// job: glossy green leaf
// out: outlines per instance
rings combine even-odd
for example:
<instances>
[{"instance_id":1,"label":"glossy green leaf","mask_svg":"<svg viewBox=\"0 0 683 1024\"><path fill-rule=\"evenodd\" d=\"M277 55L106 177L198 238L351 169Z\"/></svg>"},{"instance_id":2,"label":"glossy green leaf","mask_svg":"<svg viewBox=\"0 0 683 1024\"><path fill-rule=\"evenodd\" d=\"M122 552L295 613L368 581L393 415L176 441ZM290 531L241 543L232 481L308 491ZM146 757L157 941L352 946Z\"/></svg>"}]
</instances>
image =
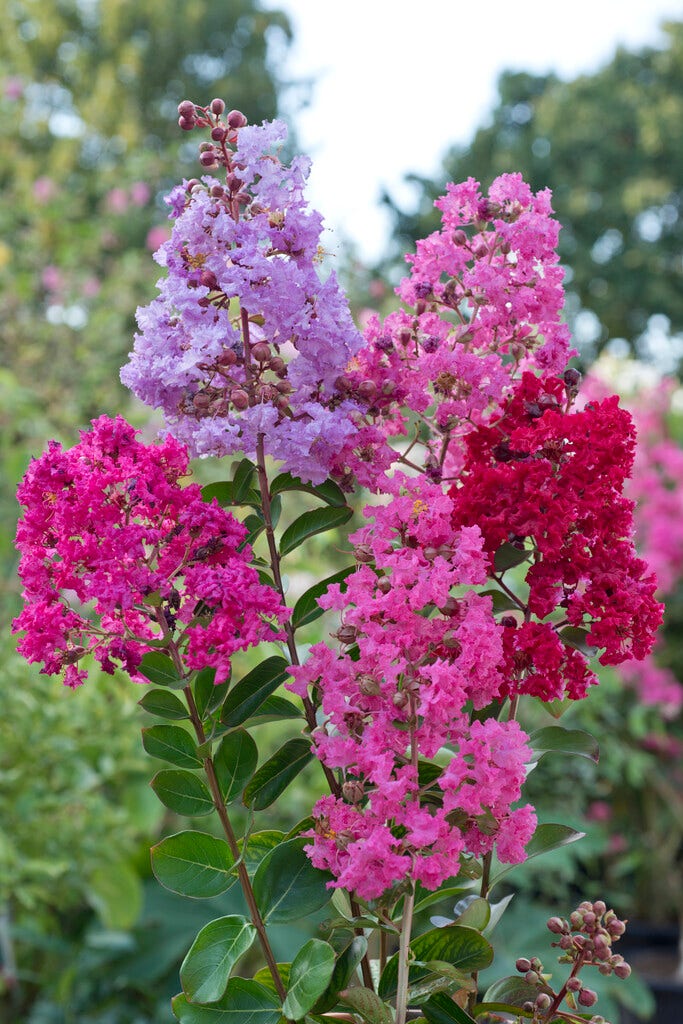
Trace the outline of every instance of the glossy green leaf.
<instances>
[{"instance_id":1,"label":"glossy green leaf","mask_svg":"<svg viewBox=\"0 0 683 1024\"><path fill-rule=\"evenodd\" d=\"M418 982L430 973L429 969L421 965L427 961L440 960L446 962L459 971L465 973L481 970L489 966L493 958L493 950L489 942L474 928L455 924L447 927L434 929L416 938L411 944L411 951L417 963L411 966L409 976L411 984ZM395 995L398 975L398 954L395 954L388 962L382 974L378 990L383 999Z\"/></svg>"},{"instance_id":2,"label":"glossy green leaf","mask_svg":"<svg viewBox=\"0 0 683 1024\"><path fill-rule=\"evenodd\" d=\"M520 605L504 592L496 588L492 588L482 592L481 596L489 596L492 600L492 605L494 613L510 611L520 611Z\"/></svg>"},{"instance_id":3,"label":"glossy green leaf","mask_svg":"<svg viewBox=\"0 0 683 1024\"><path fill-rule=\"evenodd\" d=\"M211 898L228 890L237 880L232 871L234 859L226 842L209 834L187 830L166 838L151 848L152 869L158 881L166 888L181 895L196 898Z\"/></svg>"},{"instance_id":4,"label":"glossy green leaf","mask_svg":"<svg viewBox=\"0 0 683 1024\"><path fill-rule=\"evenodd\" d=\"M183 990L189 1001L196 1003L215 1003L224 995L231 972L238 961L249 949L257 933L255 927L239 916L233 915L216 919L201 929L180 967L180 978Z\"/></svg>"},{"instance_id":5,"label":"glossy green leaf","mask_svg":"<svg viewBox=\"0 0 683 1024\"><path fill-rule=\"evenodd\" d=\"M188 768L201 768L201 762L196 753L196 746L190 734L184 729L178 726L166 725L157 725L142 729L142 740L144 749L153 757L167 761L179 767Z\"/></svg>"},{"instance_id":6,"label":"glossy green leaf","mask_svg":"<svg viewBox=\"0 0 683 1024\"><path fill-rule=\"evenodd\" d=\"M337 572L316 584L304 593L295 604L292 615L292 625L296 628L306 625L314 621L325 612L319 605L317 600L328 591L329 586L336 583L343 583L346 579L356 568L355 563ZM342 591L346 588L342 585Z\"/></svg>"},{"instance_id":7,"label":"glossy green leaf","mask_svg":"<svg viewBox=\"0 0 683 1024\"><path fill-rule=\"evenodd\" d=\"M242 491L239 498L236 495L235 484L231 481L224 481L206 485L202 489L202 498L205 502L210 503L215 498L219 505L226 507L248 505L258 508L261 500L259 492L252 488Z\"/></svg>"},{"instance_id":8,"label":"glossy green leaf","mask_svg":"<svg viewBox=\"0 0 683 1024\"><path fill-rule=\"evenodd\" d=\"M278 721L289 720L303 717L302 710L291 701L277 694L271 694L260 706L252 716L247 720L246 725L257 725L272 721Z\"/></svg>"},{"instance_id":9,"label":"glossy green leaf","mask_svg":"<svg viewBox=\"0 0 683 1024\"><path fill-rule=\"evenodd\" d=\"M273 993L277 995L277 992L273 978L268 967L264 966L253 975L253 979ZM289 982L289 976L291 967L291 963L280 963L278 962L276 966L284 987L287 989Z\"/></svg>"},{"instance_id":10,"label":"glossy green leaf","mask_svg":"<svg viewBox=\"0 0 683 1024\"><path fill-rule=\"evenodd\" d=\"M568 626L559 631L559 635L562 642L578 650L589 658L594 656L598 648L591 645L588 641L589 631L579 627Z\"/></svg>"},{"instance_id":11,"label":"glossy green leaf","mask_svg":"<svg viewBox=\"0 0 683 1024\"><path fill-rule=\"evenodd\" d=\"M286 471L274 478L270 486L271 496L289 490L296 490L312 494L328 504L335 506L342 506L346 504L346 498L343 492L333 480L327 480L318 486L305 482Z\"/></svg>"},{"instance_id":12,"label":"glossy green leaf","mask_svg":"<svg viewBox=\"0 0 683 1024\"><path fill-rule=\"evenodd\" d=\"M189 712L181 700L168 689L149 689L138 703L147 712L158 717L170 720L181 720L189 718Z\"/></svg>"},{"instance_id":13,"label":"glossy green leaf","mask_svg":"<svg viewBox=\"0 0 683 1024\"><path fill-rule=\"evenodd\" d=\"M315 912L327 903L330 895L327 884L331 879L331 874L315 869L304 852L304 847L309 845L310 840L300 837L280 844L264 857L255 874L253 888L259 910L266 922L281 923L299 919Z\"/></svg>"},{"instance_id":14,"label":"glossy green leaf","mask_svg":"<svg viewBox=\"0 0 683 1024\"><path fill-rule=\"evenodd\" d=\"M326 990L334 969L335 959L334 949L326 942L313 938L303 945L292 962L286 999L283 1005L283 1015L294 1020L299 1020L311 1009Z\"/></svg>"},{"instance_id":15,"label":"glossy green leaf","mask_svg":"<svg viewBox=\"0 0 683 1024\"><path fill-rule=\"evenodd\" d=\"M505 541L496 551L494 557L494 568L497 573L503 573L509 569L514 567L529 559L531 552L523 548L521 549Z\"/></svg>"},{"instance_id":16,"label":"glossy green leaf","mask_svg":"<svg viewBox=\"0 0 683 1024\"><path fill-rule=\"evenodd\" d=\"M148 651L143 657L138 670L143 676L156 685L178 689L183 688L187 685L187 680L180 676L171 658L161 651Z\"/></svg>"},{"instance_id":17,"label":"glossy green leaf","mask_svg":"<svg viewBox=\"0 0 683 1024\"><path fill-rule=\"evenodd\" d=\"M414 912L416 914L425 910L437 903L439 903L446 899L458 899L471 893L472 890L462 887L449 887L431 892L421 898L415 903Z\"/></svg>"},{"instance_id":18,"label":"glossy green leaf","mask_svg":"<svg viewBox=\"0 0 683 1024\"><path fill-rule=\"evenodd\" d=\"M490 904L490 919L483 933L488 938L492 933L501 919L507 908L514 897L515 893L510 893L499 901L495 903Z\"/></svg>"},{"instance_id":19,"label":"glossy green leaf","mask_svg":"<svg viewBox=\"0 0 683 1024\"><path fill-rule=\"evenodd\" d=\"M188 817L200 816L210 813L214 808L213 802L209 790L203 781L196 775L184 770L162 770L155 775L151 781L151 787L164 805L176 813Z\"/></svg>"},{"instance_id":20,"label":"glossy green leaf","mask_svg":"<svg viewBox=\"0 0 683 1024\"><path fill-rule=\"evenodd\" d=\"M535 731L530 736L530 746L539 759L545 753L555 751L572 754L588 758L598 764L599 759L599 746L595 738L583 730L565 729L560 726L548 726Z\"/></svg>"},{"instance_id":21,"label":"glossy green leaf","mask_svg":"<svg viewBox=\"0 0 683 1024\"><path fill-rule=\"evenodd\" d=\"M235 729L223 737L213 757L214 766L223 798L226 804L240 797L245 786L255 771L258 760L258 750L252 737L243 729Z\"/></svg>"},{"instance_id":22,"label":"glossy green leaf","mask_svg":"<svg viewBox=\"0 0 683 1024\"><path fill-rule=\"evenodd\" d=\"M534 1002L539 991L538 987L527 982L523 975L505 977L498 980L489 987L484 996L483 1003L503 1003L513 1007L521 1007L524 1003L529 1001ZM541 991L547 991L550 995L551 991L547 986L541 986Z\"/></svg>"},{"instance_id":23,"label":"glossy green leaf","mask_svg":"<svg viewBox=\"0 0 683 1024\"><path fill-rule=\"evenodd\" d=\"M221 712L221 720L223 724L233 727L240 725L254 714L270 694L288 678L288 662L280 656L272 656L262 662L235 684L226 697Z\"/></svg>"},{"instance_id":24,"label":"glossy green leaf","mask_svg":"<svg viewBox=\"0 0 683 1024\"><path fill-rule=\"evenodd\" d=\"M250 878L254 875L258 867L266 855L285 839L285 834L278 830L265 830L249 835L245 852L243 848L243 840L239 843L244 863Z\"/></svg>"},{"instance_id":25,"label":"glossy green leaf","mask_svg":"<svg viewBox=\"0 0 683 1024\"><path fill-rule=\"evenodd\" d=\"M281 1020L280 1000L265 987L252 980L233 978L229 982L225 993L220 1000L210 1005L191 1005L183 992L172 999L172 1009L180 1024L278 1024Z\"/></svg>"},{"instance_id":26,"label":"glossy green leaf","mask_svg":"<svg viewBox=\"0 0 683 1024\"><path fill-rule=\"evenodd\" d=\"M425 1003L421 1007L421 1012L430 1024L475 1024L474 1019L449 996L445 993L436 993Z\"/></svg>"},{"instance_id":27,"label":"glossy green leaf","mask_svg":"<svg viewBox=\"0 0 683 1024\"><path fill-rule=\"evenodd\" d=\"M292 551L307 539L312 536L339 526L347 522L353 514L353 510L346 506L330 506L307 511L297 518L284 532L280 541L280 554L285 555Z\"/></svg>"},{"instance_id":28,"label":"glossy green leaf","mask_svg":"<svg viewBox=\"0 0 683 1024\"><path fill-rule=\"evenodd\" d=\"M261 810L271 805L282 793L292 781L313 758L310 741L302 736L288 741L273 754L256 772L244 790L243 799L245 805L257 810Z\"/></svg>"},{"instance_id":29,"label":"glossy green leaf","mask_svg":"<svg viewBox=\"0 0 683 1024\"><path fill-rule=\"evenodd\" d=\"M368 940L362 935L353 937L351 942L340 954L335 964L333 973L330 982L330 990L336 993L347 986L352 979L363 958L367 954Z\"/></svg>"},{"instance_id":30,"label":"glossy green leaf","mask_svg":"<svg viewBox=\"0 0 683 1024\"><path fill-rule=\"evenodd\" d=\"M491 915L491 909L487 900L480 897L475 897L459 915L456 919L457 924L474 928L481 932L485 929L489 922Z\"/></svg>"},{"instance_id":31,"label":"glossy green leaf","mask_svg":"<svg viewBox=\"0 0 683 1024\"><path fill-rule=\"evenodd\" d=\"M346 989L340 993L340 999L362 1017L367 1024L392 1024L394 1018L390 1007L372 990L360 986Z\"/></svg>"},{"instance_id":32,"label":"glossy green leaf","mask_svg":"<svg viewBox=\"0 0 683 1024\"><path fill-rule=\"evenodd\" d=\"M526 846L526 857L525 864L529 860L540 855L570 844L584 837L585 833L561 824L547 823L538 826L531 840ZM490 881L490 889L512 870L516 865L512 864L504 866Z\"/></svg>"},{"instance_id":33,"label":"glossy green leaf","mask_svg":"<svg viewBox=\"0 0 683 1024\"><path fill-rule=\"evenodd\" d=\"M199 716L203 719L205 715L214 711L221 705L228 691L229 681L216 685L215 680L215 668L207 667L199 672L193 684L193 691L195 702Z\"/></svg>"}]
</instances>

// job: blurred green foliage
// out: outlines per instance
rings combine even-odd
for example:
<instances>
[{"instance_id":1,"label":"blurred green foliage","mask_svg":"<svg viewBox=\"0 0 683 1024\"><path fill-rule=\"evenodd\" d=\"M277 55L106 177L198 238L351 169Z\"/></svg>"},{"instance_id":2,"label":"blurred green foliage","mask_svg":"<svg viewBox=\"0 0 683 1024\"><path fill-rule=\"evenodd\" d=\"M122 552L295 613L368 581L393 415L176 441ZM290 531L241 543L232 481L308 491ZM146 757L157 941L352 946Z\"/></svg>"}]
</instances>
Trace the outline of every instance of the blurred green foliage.
<instances>
[{"instance_id":1,"label":"blurred green foliage","mask_svg":"<svg viewBox=\"0 0 683 1024\"><path fill-rule=\"evenodd\" d=\"M436 227L439 219L432 203L450 181L458 182L472 176L486 188L501 173L520 172L534 190L551 187L555 212L561 224L560 256L567 269L567 315L585 360L590 360L611 341L674 370L683 356L683 341L672 337L683 332L683 134L683 22L666 25L666 43L662 50L650 47L634 52L619 48L613 59L598 71L566 82L555 76L506 71L499 80L499 99L487 124L480 127L469 145L453 147L444 159L442 173L433 179L412 178L420 197L416 210L398 210L387 197L395 219L395 249L386 265L397 270L403 252Z\"/></svg>"},{"instance_id":2,"label":"blurred green foliage","mask_svg":"<svg viewBox=\"0 0 683 1024\"><path fill-rule=\"evenodd\" d=\"M51 435L73 444L77 429L99 414L121 412L131 400L117 378L133 341L135 307L151 300L159 270L150 256L166 235L167 210L162 197L175 182L195 173L197 140L178 129L176 106L184 98L207 104L216 94L257 122L275 116L280 82L276 64L292 38L288 21L281 12L262 9L258 0L72 0L11 0L4 5L0 52L0 350L2 406L1 418L0 515L10 525L17 518L13 493L31 452L37 452ZM0 550L5 587L13 572L9 526Z\"/></svg>"}]
</instances>

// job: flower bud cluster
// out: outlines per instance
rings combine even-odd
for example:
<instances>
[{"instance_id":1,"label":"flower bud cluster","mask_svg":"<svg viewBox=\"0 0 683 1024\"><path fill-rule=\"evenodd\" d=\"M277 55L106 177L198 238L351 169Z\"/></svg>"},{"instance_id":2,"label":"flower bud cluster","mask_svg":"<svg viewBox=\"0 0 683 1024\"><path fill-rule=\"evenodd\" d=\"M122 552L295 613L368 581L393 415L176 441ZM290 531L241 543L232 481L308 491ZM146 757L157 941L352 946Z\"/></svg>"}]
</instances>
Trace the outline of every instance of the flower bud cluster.
<instances>
[{"instance_id":1,"label":"flower bud cluster","mask_svg":"<svg viewBox=\"0 0 683 1024\"><path fill-rule=\"evenodd\" d=\"M594 1007L598 998L597 993L584 985L578 973L587 966L596 966L601 974L626 979L632 971L622 956L612 953L612 943L620 938L626 928L626 922L620 920L612 910L608 910L602 899L594 902L583 901L568 919L552 916L547 922L548 929L559 939L550 944L563 950L559 963L573 964L570 975L557 993L549 986L550 975L545 973L544 966L538 957L517 959L516 968L529 986L538 990L537 996L524 1004L523 1009L530 1016L532 1024L542 1024L551 1019L560 1019L560 1004L566 999L573 1010ZM589 1024L606 1024L603 1017L594 1014L589 1020Z\"/></svg>"},{"instance_id":2,"label":"flower bud cluster","mask_svg":"<svg viewBox=\"0 0 683 1024\"><path fill-rule=\"evenodd\" d=\"M171 237L154 256L168 273L159 283L159 295L149 306L138 310L139 335L121 379L144 403L163 409L169 430L196 455L255 454L261 439L269 454L301 478L319 483L328 476L332 462L355 427L354 419L361 403L367 401L368 387L342 389L338 383L363 342L350 317L347 301L332 272L323 280L319 274L322 217L308 208L303 192L311 163L297 156L288 167L276 154L286 140L286 127L280 122L249 125L239 111L225 111L223 102L215 100L205 109L185 101L180 105L181 127L210 129L211 142L202 143L200 162L206 170L220 168L224 176L193 178L174 189L168 197L174 221Z\"/></svg>"}]
</instances>

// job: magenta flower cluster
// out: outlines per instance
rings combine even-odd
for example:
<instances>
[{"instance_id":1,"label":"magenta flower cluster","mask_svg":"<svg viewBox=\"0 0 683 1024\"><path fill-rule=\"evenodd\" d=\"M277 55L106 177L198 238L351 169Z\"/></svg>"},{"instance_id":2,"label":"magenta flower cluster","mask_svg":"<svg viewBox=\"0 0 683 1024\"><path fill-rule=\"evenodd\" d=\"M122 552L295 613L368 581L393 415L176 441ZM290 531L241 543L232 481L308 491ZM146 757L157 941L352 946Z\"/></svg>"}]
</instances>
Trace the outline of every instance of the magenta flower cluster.
<instances>
[{"instance_id":1,"label":"magenta flower cluster","mask_svg":"<svg viewBox=\"0 0 683 1024\"><path fill-rule=\"evenodd\" d=\"M137 439L135 430L120 417L113 420L103 416L81 435L81 442L66 452L54 441L43 455L32 462L17 495L25 510L16 533L25 606L12 628L25 632L18 649L30 662L42 662L47 674L64 673L65 684L77 687L88 675L80 660L90 651L107 673L119 665L135 678L144 654L170 635L183 647L188 668L215 667L217 683L227 679L234 652L277 636L285 614L274 591L260 583L245 541L247 529L215 503L204 503L198 485L180 486L188 471L187 449L172 438L159 445L145 445Z\"/></svg>"}]
</instances>

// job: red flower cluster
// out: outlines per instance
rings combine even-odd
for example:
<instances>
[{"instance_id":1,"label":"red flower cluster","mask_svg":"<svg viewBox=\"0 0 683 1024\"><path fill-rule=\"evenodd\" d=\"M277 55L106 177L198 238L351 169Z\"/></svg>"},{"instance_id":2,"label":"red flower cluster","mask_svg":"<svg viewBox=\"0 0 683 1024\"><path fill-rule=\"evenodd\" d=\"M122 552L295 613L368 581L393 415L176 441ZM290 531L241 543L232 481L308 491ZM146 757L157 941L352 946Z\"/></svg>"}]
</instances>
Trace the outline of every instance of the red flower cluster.
<instances>
[{"instance_id":1,"label":"red flower cluster","mask_svg":"<svg viewBox=\"0 0 683 1024\"><path fill-rule=\"evenodd\" d=\"M641 658L648 652L663 610L654 597L656 582L644 561L636 557L632 543L632 503L622 496L622 489L633 463L635 434L629 413L619 407L616 395L577 411L572 409L575 371L568 371L565 378L524 375L498 417L467 435L467 452L461 480L449 491L454 503L454 528L477 524L481 529L492 575L496 577L495 554L506 544L526 553L528 597L518 605L525 614L522 626L510 615L505 632L509 693L533 693L546 699L562 696L581 697L592 678L584 656L563 641L562 626L585 627L587 644L603 650L600 662L615 665L631 657ZM531 623L530 616L542 619L554 614L553 623Z\"/></svg>"}]
</instances>

